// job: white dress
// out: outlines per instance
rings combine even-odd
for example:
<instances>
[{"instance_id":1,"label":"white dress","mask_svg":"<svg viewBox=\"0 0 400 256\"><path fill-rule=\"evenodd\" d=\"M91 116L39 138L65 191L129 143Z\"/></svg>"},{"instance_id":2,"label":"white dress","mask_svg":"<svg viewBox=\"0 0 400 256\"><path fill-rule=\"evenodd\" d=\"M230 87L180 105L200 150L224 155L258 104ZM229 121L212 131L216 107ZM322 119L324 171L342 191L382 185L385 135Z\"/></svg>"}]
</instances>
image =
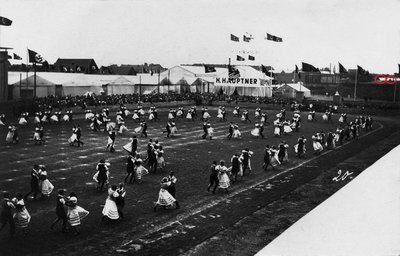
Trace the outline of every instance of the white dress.
<instances>
[{"instance_id":1,"label":"white dress","mask_svg":"<svg viewBox=\"0 0 400 256\"><path fill-rule=\"evenodd\" d=\"M94 118L94 114L90 112L89 112L85 114L85 120L90 120Z\"/></svg>"},{"instance_id":2,"label":"white dress","mask_svg":"<svg viewBox=\"0 0 400 256\"><path fill-rule=\"evenodd\" d=\"M136 120L140 118L139 117L137 113L134 113L132 117L132 119Z\"/></svg>"},{"instance_id":3,"label":"white dress","mask_svg":"<svg viewBox=\"0 0 400 256\"><path fill-rule=\"evenodd\" d=\"M328 118L327 114L323 114L323 115L322 117L325 122L326 120L327 122Z\"/></svg>"},{"instance_id":4,"label":"white dress","mask_svg":"<svg viewBox=\"0 0 400 256\"><path fill-rule=\"evenodd\" d=\"M68 216L68 221L71 226L77 226L81 224L81 220L85 218L89 213L89 211L88 211L83 208L79 206L75 206L73 207L68 207L67 218Z\"/></svg>"},{"instance_id":5,"label":"white dress","mask_svg":"<svg viewBox=\"0 0 400 256\"><path fill-rule=\"evenodd\" d=\"M26 121L25 117L22 117L20 118L18 123L20 124L18 125L26 125L27 123L27 119Z\"/></svg>"},{"instance_id":6,"label":"white dress","mask_svg":"<svg viewBox=\"0 0 400 256\"><path fill-rule=\"evenodd\" d=\"M13 218L15 222L16 227L23 228L27 228L29 223L30 223L31 217L25 206L24 201L23 199L20 200L14 199L17 205L17 206L21 207L21 210L17 211L13 214Z\"/></svg>"},{"instance_id":7,"label":"white dress","mask_svg":"<svg viewBox=\"0 0 400 256\"><path fill-rule=\"evenodd\" d=\"M257 137L260 136L260 130L257 126L256 128L254 128L251 132L252 135Z\"/></svg>"},{"instance_id":8,"label":"white dress","mask_svg":"<svg viewBox=\"0 0 400 256\"><path fill-rule=\"evenodd\" d=\"M284 124L284 132L287 133L291 133L293 131L289 124Z\"/></svg>"},{"instance_id":9,"label":"white dress","mask_svg":"<svg viewBox=\"0 0 400 256\"><path fill-rule=\"evenodd\" d=\"M192 118L192 114L191 113L187 113L186 118L187 119L191 120Z\"/></svg>"},{"instance_id":10,"label":"white dress","mask_svg":"<svg viewBox=\"0 0 400 256\"><path fill-rule=\"evenodd\" d=\"M214 129L211 127L207 129L208 134L211 138L213 135Z\"/></svg>"},{"instance_id":11,"label":"white dress","mask_svg":"<svg viewBox=\"0 0 400 256\"><path fill-rule=\"evenodd\" d=\"M135 133L140 133L142 129L142 126L140 126L134 129Z\"/></svg>"},{"instance_id":12,"label":"white dress","mask_svg":"<svg viewBox=\"0 0 400 256\"><path fill-rule=\"evenodd\" d=\"M172 205L176 200L166 189L162 188L161 188L159 192L159 194L157 202L158 205L167 206Z\"/></svg>"},{"instance_id":13,"label":"white dress","mask_svg":"<svg viewBox=\"0 0 400 256\"><path fill-rule=\"evenodd\" d=\"M210 114L206 111L203 115L203 119L207 119L211 118Z\"/></svg>"},{"instance_id":14,"label":"white dress","mask_svg":"<svg viewBox=\"0 0 400 256\"><path fill-rule=\"evenodd\" d=\"M14 132L11 130L9 130L6 136L6 142L9 143L13 141Z\"/></svg>"},{"instance_id":15,"label":"white dress","mask_svg":"<svg viewBox=\"0 0 400 256\"><path fill-rule=\"evenodd\" d=\"M40 118L38 117L40 116L35 116L34 121L35 124L37 124L41 122Z\"/></svg>"},{"instance_id":16,"label":"white dress","mask_svg":"<svg viewBox=\"0 0 400 256\"><path fill-rule=\"evenodd\" d=\"M66 122L70 121L69 120L69 115L67 114L66 113L63 117L63 121Z\"/></svg>"},{"instance_id":17,"label":"white dress","mask_svg":"<svg viewBox=\"0 0 400 256\"><path fill-rule=\"evenodd\" d=\"M119 215L116 203L115 202L111 197L117 198L119 195L116 191L114 191L110 188L108 191L109 196L107 198L104 206L102 212L102 214L110 219L114 220L119 219Z\"/></svg>"},{"instance_id":18,"label":"white dress","mask_svg":"<svg viewBox=\"0 0 400 256\"><path fill-rule=\"evenodd\" d=\"M40 141L41 140L40 137L39 131L35 131L34 133L33 140L36 141Z\"/></svg>"},{"instance_id":19,"label":"white dress","mask_svg":"<svg viewBox=\"0 0 400 256\"><path fill-rule=\"evenodd\" d=\"M172 113L169 113L168 115L168 119L174 119L174 117Z\"/></svg>"},{"instance_id":20,"label":"white dress","mask_svg":"<svg viewBox=\"0 0 400 256\"><path fill-rule=\"evenodd\" d=\"M152 113L151 112L148 119L150 120L150 121L154 119L154 114Z\"/></svg>"},{"instance_id":21,"label":"white dress","mask_svg":"<svg viewBox=\"0 0 400 256\"><path fill-rule=\"evenodd\" d=\"M229 177L226 172L229 170L224 166L218 166L219 173L218 176L219 182L218 187L221 188L225 189L229 187L230 186L230 182Z\"/></svg>"},{"instance_id":22,"label":"white dress","mask_svg":"<svg viewBox=\"0 0 400 256\"><path fill-rule=\"evenodd\" d=\"M313 141L313 145L314 151L322 151L323 149L323 148L320 142L316 141Z\"/></svg>"},{"instance_id":23,"label":"white dress","mask_svg":"<svg viewBox=\"0 0 400 256\"><path fill-rule=\"evenodd\" d=\"M172 128L171 126L171 133L172 135L176 135L178 131L176 127L177 126L173 126Z\"/></svg>"},{"instance_id":24,"label":"white dress","mask_svg":"<svg viewBox=\"0 0 400 256\"><path fill-rule=\"evenodd\" d=\"M274 135L280 135L280 127L276 126L275 125L274 131Z\"/></svg>"},{"instance_id":25,"label":"white dress","mask_svg":"<svg viewBox=\"0 0 400 256\"><path fill-rule=\"evenodd\" d=\"M241 136L241 131L240 133L239 129L234 129L233 132L232 137L235 138L240 138Z\"/></svg>"},{"instance_id":26,"label":"white dress","mask_svg":"<svg viewBox=\"0 0 400 256\"><path fill-rule=\"evenodd\" d=\"M311 121L312 119L312 115L310 113L308 116L308 120Z\"/></svg>"}]
</instances>

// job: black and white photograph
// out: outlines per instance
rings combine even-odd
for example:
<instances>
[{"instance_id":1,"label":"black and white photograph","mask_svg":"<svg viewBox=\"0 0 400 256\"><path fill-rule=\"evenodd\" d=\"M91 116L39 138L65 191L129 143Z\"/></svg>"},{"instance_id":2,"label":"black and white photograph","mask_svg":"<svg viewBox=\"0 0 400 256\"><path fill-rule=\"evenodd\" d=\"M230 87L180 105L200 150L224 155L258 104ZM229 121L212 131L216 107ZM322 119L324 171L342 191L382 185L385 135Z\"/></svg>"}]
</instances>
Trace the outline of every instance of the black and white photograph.
<instances>
[{"instance_id":1,"label":"black and white photograph","mask_svg":"<svg viewBox=\"0 0 400 256\"><path fill-rule=\"evenodd\" d=\"M67 256L129 255L148 256L399 256L400 249L400 1L311 0L0 0L0 255Z\"/></svg>"}]
</instances>

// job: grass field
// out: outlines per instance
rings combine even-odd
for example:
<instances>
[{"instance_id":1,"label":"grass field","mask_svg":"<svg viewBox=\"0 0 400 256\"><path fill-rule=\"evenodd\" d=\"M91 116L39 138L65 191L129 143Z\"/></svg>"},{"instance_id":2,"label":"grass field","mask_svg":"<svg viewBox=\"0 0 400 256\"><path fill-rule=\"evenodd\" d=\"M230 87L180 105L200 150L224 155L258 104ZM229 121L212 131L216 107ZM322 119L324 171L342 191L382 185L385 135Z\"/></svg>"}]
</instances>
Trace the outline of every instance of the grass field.
<instances>
[{"instance_id":1,"label":"grass field","mask_svg":"<svg viewBox=\"0 0 400 256\"><path fill-rule=\"evenodd\" d=\"M269 124L263 132L267 139L262 140L251 136L250 132L254 127L254 109L249 109L252 123L243 124L237 117L232 117L232 109L228 109L228 122L218 122L216 118L216 108L209 108L212 117L211 122L215 130L213 140L202 140L202 121L192 122L180 119L176 122L179 135L173 138L167 138L162 134L167 120L167 109L159 109L159 116L161 120L153 123L148 122L148 138L140 137L138 150L145 156L147 142L149 138L158 139L164 147L167 166L163 173L150 174L144 177L141 184L126 184L127 193L125 210L125 218L122 222L106 224L101 223L101 213L107 194L96 192L93 177L96 165L102 157L111 162L111 184L122 182L126 174L125 163L127 154L121 147L129 141L132 133L117 137L115 147L117 151L113 153L105 151L107 136L104 132L91 132L88 124L82 118L75 122L82 126L82 139L86 144L82 147L69 147L67 140L71 134L73 123L58 125L45 125L45 136L47 143L43 145L34 145L32 139L33 125L19 128L20 144L7 145L2 142L0 146L1 169L0 174L0 190L9 190L13 196L16 192L28 193L30 186L30 171L34 164L44 164L47 168L49 180L56 186L50 201L37 201L29 200L25 203L32 217L29 229L29 235L24 237L20 234L12 241L7 241L7 233L5 229L0 235L1 250L8 254L3 255L36 254L45 254L61 247L76 249L75 245L83 246L92 253L98 253L96 243L109 243L109 247L118 246L123 241L112 238L117 234L121 236L128 231L139 235L187 211L208 203L221 196L224 192L214 195L206 191L210 165L213 160L222 160L229 161L232 155L247 147L255 153L252 159L253 173L231 187L233 191L247 186L300 162L294 155L293 145L302 134L307 138L307 149L308 155L312 154L311 136L316 132L334 130L338 125L338 116L333 117L333 123L322 122L321 115L317 114L317 123L306 122L306 113L302 113L301 131L280 137L273 137L273 127ZM50 225L55 218L55 198L59 188L67 188L67 193L74 191L78 196L78 204L90 212L89 216L83 220L81 235L77 237L50 230ZM160 179L173 170L178 179L177 186L177 198L181 204L181 209L153 212L153 203L157 200ZM286 140L290 144L289 155L290 163L278 167L278 170L265 172L261 169L265 144L276 145L282 140ZM243 137L239 140L230 140L226 139L229 121L238 122ZM131 131L139 125L129 118L126 124ZM267 112L271 123L277 111L262 110ZM5 138L7 130L3 127L0 132L0 137ZM291 119L293 112L287 112L287 117ZM114 111L111 118L115 118Z\"/></svg>"}]
</instances>

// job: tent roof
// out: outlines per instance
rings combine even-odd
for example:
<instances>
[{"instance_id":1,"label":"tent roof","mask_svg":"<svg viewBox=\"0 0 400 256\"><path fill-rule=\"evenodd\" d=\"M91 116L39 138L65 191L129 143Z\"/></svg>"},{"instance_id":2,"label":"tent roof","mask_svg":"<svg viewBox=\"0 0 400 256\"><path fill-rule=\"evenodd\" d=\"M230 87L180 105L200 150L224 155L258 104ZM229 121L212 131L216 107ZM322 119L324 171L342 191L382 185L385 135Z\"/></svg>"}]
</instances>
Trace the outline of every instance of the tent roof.
<instances>
[{"instance_id":1,"label":"tent roof","mask_svg":"<svg viewBox=\"0 0 400 256\"><path fill-rule=\"evenodd\" d=\"M302 83L291 83L287 84L282 85L284 86L286 85L292 88L297 91L307 92L311 91L309 89L305 87Z\"/></svg>"}]
</instances>

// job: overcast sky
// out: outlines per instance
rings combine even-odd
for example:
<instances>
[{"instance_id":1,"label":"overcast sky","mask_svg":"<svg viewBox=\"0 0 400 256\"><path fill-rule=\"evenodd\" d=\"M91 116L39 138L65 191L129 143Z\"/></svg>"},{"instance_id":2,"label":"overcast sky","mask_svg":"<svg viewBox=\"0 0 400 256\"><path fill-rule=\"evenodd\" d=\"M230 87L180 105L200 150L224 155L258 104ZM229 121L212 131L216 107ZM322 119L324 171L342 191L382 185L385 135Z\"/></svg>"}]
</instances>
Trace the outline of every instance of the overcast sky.
<instances>
[{"instance_id":1,"label":"overcast sky","mask_svg":"<svg viewBox=\"0 0 400 256\"><path fill-rule=\"evenodd\" d=\"M253 51L256 59L254 62L247 61L242 64L271 65L278 70L293 70L295 63L300 67L302 61L310 63L317 67L329 67L340 62L347 68L355 68L357 64L370 71L390 73L397 72L397 65L400 61L400 0L376 1L372 0L360 1L333 0L327 1L313 0L185 0L59 0L0 0L0 15L13 20L12 27L0 26L0 46L13 47L15 52L26 60L26 47L35 50L51 63L55 62L57 58L94 58L98 65L159 63L167 67L184 63L227 63L230 56L233 64L237 64L236 57L239 51ZM229 41L231 33L242 38L246 32L253 35L254 39L249 43ZM264 40L266 32L283 38L283 43L278 43Z\"/></svg>"}]
</instances>

